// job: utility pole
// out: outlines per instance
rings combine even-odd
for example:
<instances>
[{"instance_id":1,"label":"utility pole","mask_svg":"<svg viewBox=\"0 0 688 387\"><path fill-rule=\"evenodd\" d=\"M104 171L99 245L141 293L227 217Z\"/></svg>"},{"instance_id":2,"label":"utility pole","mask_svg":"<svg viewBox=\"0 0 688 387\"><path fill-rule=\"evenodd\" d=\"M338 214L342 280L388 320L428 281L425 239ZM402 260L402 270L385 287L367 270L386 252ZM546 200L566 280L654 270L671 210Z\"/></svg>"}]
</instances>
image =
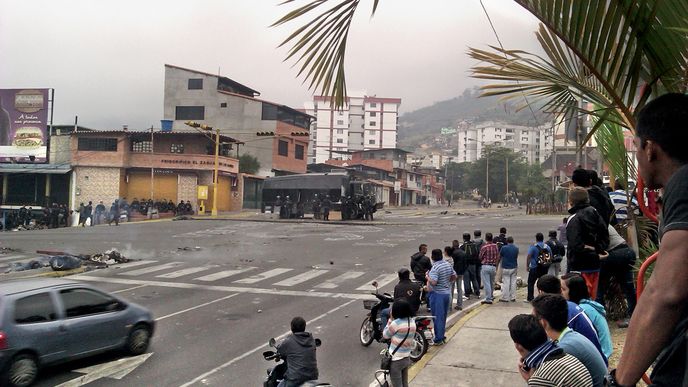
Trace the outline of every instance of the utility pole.
<instances>
[{"instance_id":1,"label":"utility pole","mask_svg":"<svg viewBox=\"0 0 688 387\"><path fill-rule=\"evenodd\" d=\"M486 157L486 191L485 200L488 200L489 196L489 153L487 152L485 153Z\"/></svg>"},{"instance_id":2,"label":"utility pole","mask_svg":"<svg viewBox=\"0 0 688 387\"><path fill-rule=\"evenodd\" d=\"M505 172L506 178L506 194L505 192L506 198L506 203L508 207L509 201L509 160L507 156L506 158L506 174Z\"/></svg>"}]
</instances>

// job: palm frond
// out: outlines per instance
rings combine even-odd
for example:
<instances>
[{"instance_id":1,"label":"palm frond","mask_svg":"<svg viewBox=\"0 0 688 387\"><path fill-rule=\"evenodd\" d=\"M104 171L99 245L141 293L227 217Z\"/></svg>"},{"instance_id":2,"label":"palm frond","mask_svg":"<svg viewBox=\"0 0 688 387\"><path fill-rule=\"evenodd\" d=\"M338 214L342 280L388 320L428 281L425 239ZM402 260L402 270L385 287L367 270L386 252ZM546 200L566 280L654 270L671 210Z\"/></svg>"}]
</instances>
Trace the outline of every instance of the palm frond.
<instances>
[{"instance_id":1,"label":"palm frond","mask_svg":"<svg viewBox=\"0 0 688 387\"><path fill-rule=\"evenodd\" d=\"M598 80L609 98L632 130L635 126L634 110L640 109L647 98L637 99L642 84L653 83L652 94L658 95L668 91L683 92L686 86L683 81L688 62L688 40L685 35L669 31L666 27L681 28L688 27L685 17L688 12L688 3L684 0L639 0L635 1L615 0L590 0L586 1L566 0L514 0L537 17L581 60L592 76Z\"/></svg>"},{"instance_id":2,"label":"palm frond","mask_svg":"<svg viewBox=\"0 0 688 387\"><path fill-rule=\"evenodd\" d=\"M619 126L607 120L601 120L594 118L592 120L601 123L595 133L595 139L599 150L606 164L609 166L610 172L613 176L624 181L629 181L629 179L636 179L637 173L635 166L631 159L625 146L624 140L623 129ZM631 195L626 185L627 195Z\"/></svg>"},{"instance_id":3,"label":"palm frond","mask_svg":"<svg viewBox=\"0 0 688 387\"><path fill-rule=\"evenodd\" d=\"M296 63L300 65L297 76L304 76L304 82L309 82L308 89L315 89L325 96L332 96L335 107L340 108L345 105L346 97L345 60L348 35L353 18L358 8L360 0L342 0L335 2L324 0L314 0L289 12L270 26L279 26L315 13L313 18L290 34L280 45L292 44L285 60L295 59ZM377 11L379 0L374 0L372 15ZM295 0L287 0L281 4L291 3ZM327 4L335 4L328 8L323 5Z\"/></svg>"}]
</instances>

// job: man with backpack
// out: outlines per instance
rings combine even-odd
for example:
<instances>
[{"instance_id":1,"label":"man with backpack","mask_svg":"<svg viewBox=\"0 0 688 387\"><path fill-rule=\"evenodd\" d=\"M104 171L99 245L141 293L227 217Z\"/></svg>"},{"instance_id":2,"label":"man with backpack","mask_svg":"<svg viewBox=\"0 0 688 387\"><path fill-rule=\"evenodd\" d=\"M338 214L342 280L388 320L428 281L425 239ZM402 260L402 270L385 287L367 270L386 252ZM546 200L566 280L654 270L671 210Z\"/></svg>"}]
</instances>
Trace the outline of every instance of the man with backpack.
<instances>
[{"instance_id":1,"label":"man with backpack","mask_svg":"<svg viewBox=\"0 0 688 387\"><path fill-rule=\"evenodd\" d=\"M479 262L479 250L476 244L472 241L469 233L463 233L463 243L459 248L466 253L466 267L463 278L464 284L464 295L468 298L473 295L480 298L480 287L478 281L478 274L477 270Z\"/></svg>"},{"instance_id":2,"label":"man with backpack","mask_svg":"<svg viewBox=\"0 0 688 387\"><path fill-rule=\"evenodd\" d=\"M549 230L549 240L545 242L550 248L552 252L552 264L549 266L548 273L556 277L559 277L561 263L563 259L566 255L566 249L564 245L557 239L557 231L553 230Z\"/></svg>"},{"instance_id":3,"label":"man with backpack","mask_svg":"<svg viewBox=\"0 0 688 387\"><path fill-rule=\"evenodd\" d=\"M527 296L526 302L531 302L534 298L534 290L537 280L542 276L546 274L552 261L552 252L549 246L544 243L544 236L541 232L535 235L536 242L528 250L527 257L528 273Z\"/></svg>"}]
</instances>

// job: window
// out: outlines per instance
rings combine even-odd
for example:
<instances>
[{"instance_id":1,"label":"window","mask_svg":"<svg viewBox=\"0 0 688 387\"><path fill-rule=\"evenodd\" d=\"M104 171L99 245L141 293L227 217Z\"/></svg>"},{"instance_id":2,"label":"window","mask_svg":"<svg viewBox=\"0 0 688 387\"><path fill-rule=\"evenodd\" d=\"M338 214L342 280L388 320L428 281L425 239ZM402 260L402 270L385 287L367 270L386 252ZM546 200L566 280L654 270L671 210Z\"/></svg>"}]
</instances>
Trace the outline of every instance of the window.
<instances>
[{"instance_id":1,"label":"window","mask_svg":"<svg viewBox=\"0 0 688 387\"><path fill-rule=\"evenodd\" d=\"M84 137L78 139L78 145L77 147L79 151L110 151L117 152L117 145L118 141L117 138L88 138Z\"/></svg>"},{"instance_id":2,"label":"window","mask_svg":"<svg viewBox=\"0 0 688 387\"><path fill-rule=\"evenodd\" d=\"M371 102L370 105L371 108L375 108L376 107L376 103L375 102Z\"/></svg>"},{"instance_id":3,"label":"window","mask_svg":"<svg viewBox=\"0 0 688 387\"><path fill-rule=\"evenodd\" d=\"M371 126L376 126L376 121L370 121L369 124Z\"/></svg>"},{"instance_id":4,"label":"window","mask_svg":"<svg viewBox=\"0 0 688 387\"><path fill-rule=\"evenodd\" d=\"M376 131L374 130L370 130L368 131L369 135L375 135L376 133Z\"/></svg>"},{"instance_id":5,"label":"window","mask_svg":"<svg viewBox=\"0 0 688 387\"><path fill-rule=\"evenodd\" d=\"M60 296L65 309L66 318L72 318L89 315L114 311L118 309L121 305L117 300L106 295L89 289L79 288L60 291Z\"/></svg>"},{"instance_id":6,"label":"window","mask_svg":"<svg viewBox=\"0 0 688 387\"><path fill-rule=\"evenodd\" d=\"M370 141L369 139L369 144L373 145L377 142L375 140L371 139Z\"/></svg>"},{"instance_id":7,"label":"window","mask_svg":"<svg viewBox=\"0 0 688 387\"><path fill-rule=\"evenodd\" d=\"M341 139L337 139L336 142L339 143L343 143L343 139L339 138Z\"/></svg>"},{"instance_id":8,"label":"window","mask_svg":"<svg viewBox=\"0 0 688 387\"><path fill-rule=\"evenodd\" d=\"M204 106L176 106L175 120L204 120Z\"/></svg>"},{"instance_id":9,"label":"window","mask_svg":"<svg viewBox=\"0 0 688 387\"><path fill-rule=\"evenodd\" d=\"M191 90L198 90L203 89L203 79L189 79L188 82L188 89Z\"/></svg>"},{"instance_id":10,"label":"window","mask_svg":"<svg viewBox=\"0 0 688 387\"><path fill-rule=\"evenodd\" d=\"M344 134L344 130L342 129L337 129L337 134Z\"/></svg>"},{"instance_id":11,"label":"window","mask_svg":"<svg viewBox=\"0 0 688 387\"><path fill-rule=\"evenodd\" d=\"M301 160L305 159L304 158L304 146L302 145L297 145L299 144L295 145L295 158Z\"/></svg>"},{"instance_id":12,"label":"window","mask_svg":"<svg viewBox=\"0 0 688 387\"><path fill-rule=\"evenodd\" d=\"M184 153L184 145L182 144L171 144L171 147L170 152L172 153L176 153L180 154Z\"/></svg>"},{"instance_id":13,"label":"window","mask_svg":"<svg viewBox=\"0 0 688 387\"><path fill-rule=\"evenodd\" d=\"M132 152L141 153L151 153L153 152L152 143L150 140L138 140L140 141L133 140L131 144L131 150Z\"/></svg>"},{"instance_id":14,"label":"window","mask_svg":"<svg viewBox=\"0 0 688 387\"><path fill-rule=\"evenodd\" d=\"M278 145L278 154L281 156L288 156L288 143L287 141L279 140Z\"/></svg>"},{"instance_id":15,"label":"window","mask_svg":"<svg viewBox=\"0 0 688 387\"><path fill-rule=\"evenodd\" d=\"M15 310L14 314L15 322L19 324L25 324L43 322L56 320L57 316L52 300L49 293L42 293L18 299L15 304Z\"/></svg>"},{"instance_id":16,"label":"window","mask_svg":"<svg viewBox=\"0 0 688 387\"><path fill-rule=\"evenodd\" d=\"M265 103L262 103L262 115L261 119L264 120L277 120L277 106Z\"/></svg>"},{"instance_id":17,"label":"window","mask_svg":"<svg viewBox=\"0 0 688 387\"><path fill-rule=\"evenodd\" d=\"M370 112L370 117L376 117L376 112Z\"/></svg>"},{"instance_id":18,"label":"window","mask_svg":"<svg viewBox=\"0 0 688 387\"><path fill-rule=\"evenodd\" d=\"M344 125L344 120L337 120L337 125Z\"/></svg>"},{"instance_id":19,"label":"window","mask_svg":"<svg viewBox=\"0 0 688 387\"><path fill-rule=\"evenodd\" d=\"M220 105L221 108L227 108L228 104L226 102L222 102Z\"/></svg>"}]
</instances>

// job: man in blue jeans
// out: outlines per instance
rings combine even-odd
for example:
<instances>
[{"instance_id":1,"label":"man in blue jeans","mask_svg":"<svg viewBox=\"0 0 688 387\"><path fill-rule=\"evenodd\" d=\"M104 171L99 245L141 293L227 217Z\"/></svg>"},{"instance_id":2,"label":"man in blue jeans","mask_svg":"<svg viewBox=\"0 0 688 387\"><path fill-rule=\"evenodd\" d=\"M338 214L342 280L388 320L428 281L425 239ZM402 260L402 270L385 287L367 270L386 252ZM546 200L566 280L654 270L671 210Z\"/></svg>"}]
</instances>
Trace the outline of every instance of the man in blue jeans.
<instances>
[{"instance_id":1,"label":"man in blue jeans","mask_svg":"<svg viewBox=\"0 0 688 387\"><path fill-rule=\"evenodd\" d=\"M493 235L490 233L486 233L485 238L485 242L481 247L479 256L481 263L481 276L485 294L485 299L480 303L485 304L493 304L493 287L497 269L500 259L499 250L497 246L493 241Z\"/></svg>"},{"instance_id":2,"label":"man in blue jeans","mask_svg":"<svg viewBox=\"0 0 688 387\"><path fill-rule=\"evenodd\" d=\"M527 297L526 302L532 301L534 297L534 290L537 279L546 274L549 269L538 264L538 258L542 250L547 250L551 256L552 253L550 247L544 243L544 235L541 233L536 233L536 243L528 248L527 259L528 267L529 271L527 289Z\"/></svg>"},{"instance_id":3,"label":"man in blue jeans","mask_svg":"<svg viewBox=\"0 0 688 387\"><path fill-rule=\"evenodd\" d=\"M435 337L433 345L441 345L445 343L445 327L451 289L451 284L456 280L457 276L451 264L443 259L443 254L441 249L434 249L431 254L433 265L431 269L426 275L429 291L428 298L434 320L435 330Z\"/></svg>"}]
</instances>

